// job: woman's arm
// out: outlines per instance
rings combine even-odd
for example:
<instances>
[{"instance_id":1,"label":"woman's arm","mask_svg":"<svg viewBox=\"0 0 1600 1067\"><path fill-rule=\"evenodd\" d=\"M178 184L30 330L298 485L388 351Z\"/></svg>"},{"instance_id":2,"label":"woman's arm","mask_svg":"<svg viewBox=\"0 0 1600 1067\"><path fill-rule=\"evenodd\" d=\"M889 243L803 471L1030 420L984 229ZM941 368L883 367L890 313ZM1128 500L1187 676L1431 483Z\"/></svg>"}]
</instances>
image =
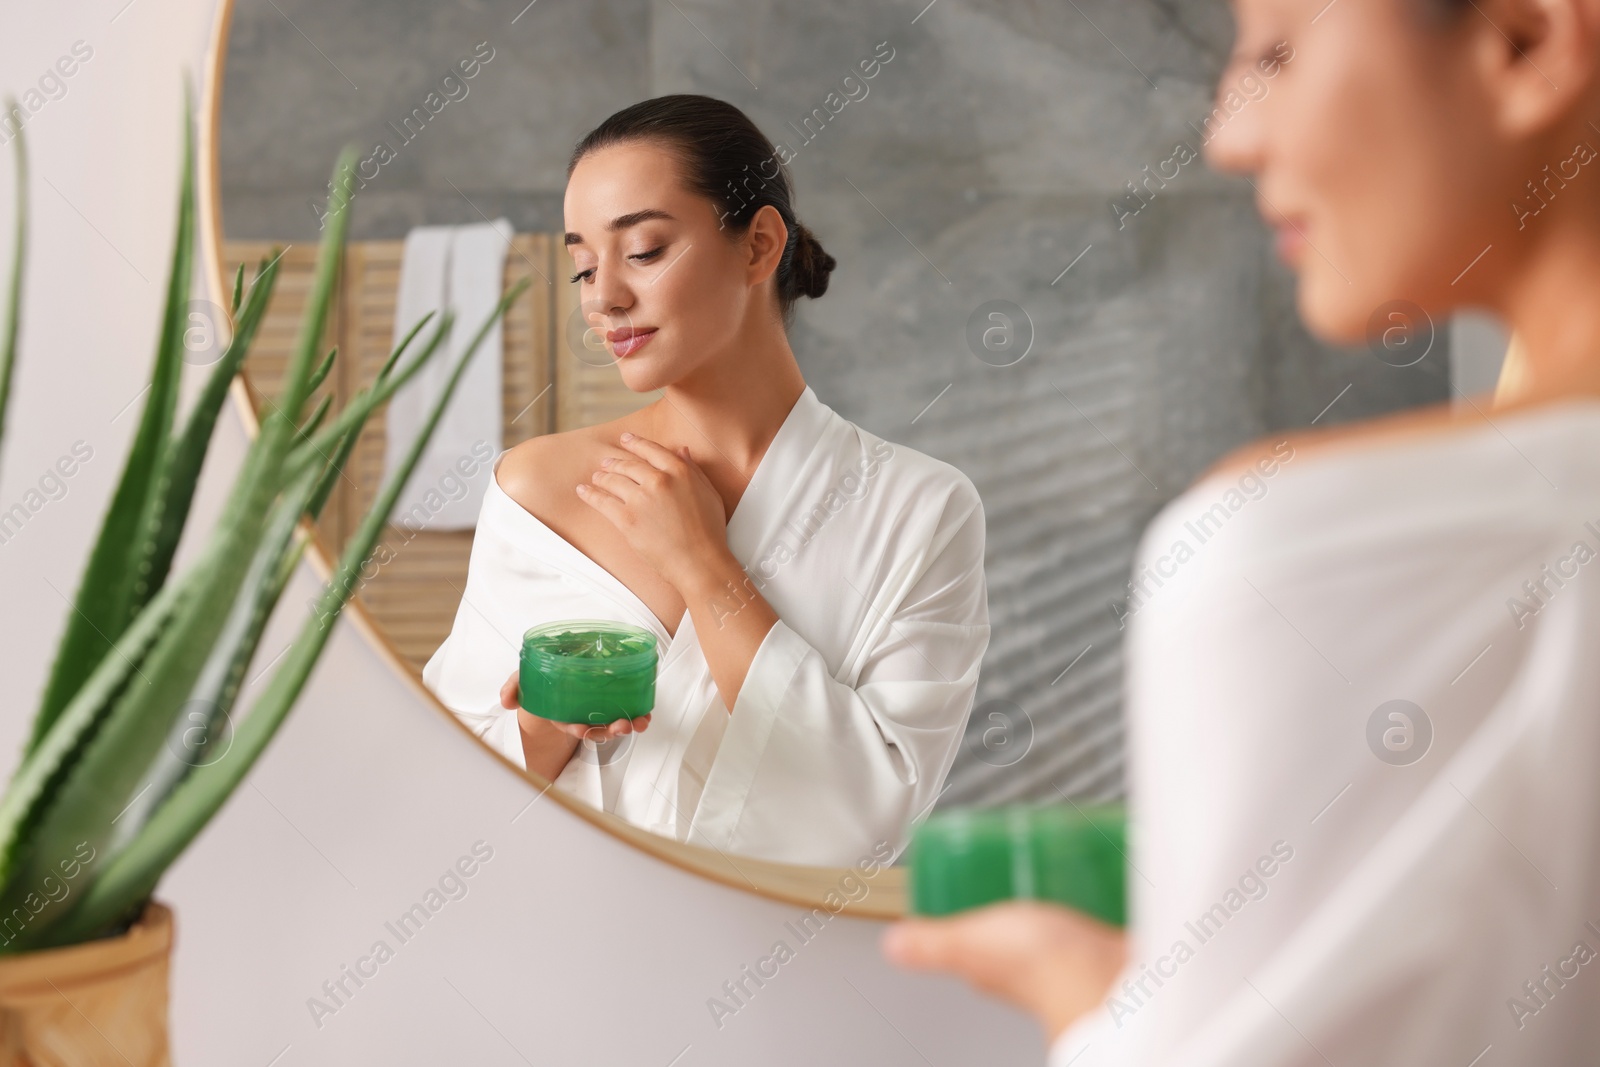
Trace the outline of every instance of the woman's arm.
<instances>
[{"instance_id":1,"label":"woman's arm","mask_svg":"<svg viewBox=\"0 0 1600 1067\"><path fill-rule=\"evenodd\" d=\"M936 515L925 513L899 531L908 552L885 562L887 594L865 604L867 634L848 681L836 677L836 665L782 617L766 630L742 680L689 841L801 862L837 865L881 844L898 853L914 825L934 803L962 741L989 636L984 570L984 517L976 491L967 484L951 487ZM863 610L851 601L873 591L854 589L840 570L836 587L818 592L837 601L842 612ZM726 621L729 630L757 606L752 602Z\"/></svg>"},{"instance_id":2,"label":"woman's arm","mask_svg":"<svg viewBox=\"0 0 1600 1067\"><path fill-rule=\"evenodd\" d=\"M688 574L679 590L684 599L709 671L726 708L733 709L757 652L779 617L775 610L754 588L754 584L742 564L725 545Z\"/></svg>"},{"instance_id":3,"label":"woman's arm","mask_svg":"<svg viewBox=\"0 0 1600 1067\"><path fill-rule=\"evenodd\" d=\"M519 709L518 718L526 769L552 781L562 773L580 743L579 739L556 728L551 722Z\"/></svg>"},{"instance_id":4,"label":"woman's arm","mask_svg":"<svg viewBox=\"0 0 1600 1067\"><path fill-rule=\"evenodd\" d=\"M606 459L589 483L576 486L579 495L614 523L633 549L679 592L685 601L709 669L725 706L732 710L754 657L779 615L754 590L746 571L727 546L724 503L704 471L684 451L675 453L648 439L626 434L620 445L638 455L638 459ZM726 607L735 596L742 606L735 613Z\"/></svg>"},{"instance_id":5,"label":"woman's arm","mask_svg":"<svg viewBox=\"0 0 1600 1067\"><path fill-rule=\"evenodd\" d=\"M553 781L565 768L581 741L586 737L597 741L644 729L649 725L650 715L630 720L625 718L616 720L605 726L586 726L570 723L560 723L540 717L519 707L519 673L514 671L504 684L500 694L502 708L517 709L517 718L526 769Z\"/></svg>"}]
</instances>

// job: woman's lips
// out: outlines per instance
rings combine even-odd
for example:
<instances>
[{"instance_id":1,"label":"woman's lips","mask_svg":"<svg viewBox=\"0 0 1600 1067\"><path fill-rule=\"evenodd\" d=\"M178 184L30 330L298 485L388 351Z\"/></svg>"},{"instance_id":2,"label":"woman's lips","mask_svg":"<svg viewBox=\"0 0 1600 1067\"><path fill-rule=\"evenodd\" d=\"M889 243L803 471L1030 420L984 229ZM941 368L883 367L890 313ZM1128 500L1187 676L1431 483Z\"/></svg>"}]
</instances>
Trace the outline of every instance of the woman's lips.
<instances>
[{"instance_id":1,"label":"woman's lips","mask_svg":"<svg viewBox=\"0 0 1600 1067\"><path fill-rule=\"evenodd\" d=\"M1307 242L1297 224L1285 223L1276 227L1275 240L1275 249L1280 259L1287 264L1294 265L1301 259Z\"/></svg>"},{"instance_id":2,"label":"woman's lips","mask_svg":"<svg viewBox=\"0 0 1600 1067\"><path fill-rule=\"evenodd\" d=\"M1274 228L1274 247L1279 259L1294 267L1306 253L1306 222L1302 219L1284 218Z\"/></svg>"},{"instance_id":3,"label":"woman's lips","mask_svg":"<svg viewBox=\"0 0 1600 1067\"><path fill-rule=\"evenodd\" d=\"M611 342L614 354L618 359L628 356L646 344L655 334L657 328L634 328L630 327L607 332L607 340Z\"/></svg>"}]
</instances>

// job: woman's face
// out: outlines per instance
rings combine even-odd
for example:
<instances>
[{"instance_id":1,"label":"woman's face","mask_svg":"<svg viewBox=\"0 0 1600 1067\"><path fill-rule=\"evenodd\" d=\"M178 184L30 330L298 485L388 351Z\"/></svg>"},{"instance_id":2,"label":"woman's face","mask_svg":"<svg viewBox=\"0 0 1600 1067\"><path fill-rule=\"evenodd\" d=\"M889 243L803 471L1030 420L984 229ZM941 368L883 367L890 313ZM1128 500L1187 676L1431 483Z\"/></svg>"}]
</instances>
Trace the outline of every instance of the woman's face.
<instances>
[{"instance_id":1,"label":"woman's face","mask_svg":"<svg viewBox=\"0 0 1600 1067\"><path fill-rule=\"evenodd\" d=\"M1298 305L1306 326L1330 342L1359 343L1395 320L1373 316L1400 301L1416 305L1438 321L1459 306L1486 302L1505 257L1515 217L1507 208L1528 172L1528 162L1494 132L1473 55L1483 33L1494 29L1468 6L1461 17L1428 21L1422 0L1235 0L1236 50L1218 85L1218 104L1276 48L1281 64L1265 92L1229 115L1205 147L1210 165L1250 177L1261 214L1276 231L1278 252L1299 275Z\"/></svg>"},{"instance_id":2,"label":"woman's face","mask_svg":"<svg viewBox=\"0 0 1600 1067\"><path fill-rule=\"evenodd\" d=\"M736 353L741 331L766 294L762 282L772 274L752 254L748 240L730 240L713 202L684 188L676 157L658 143L632 141L588 153L573 170L564 196L565 245L573 261L582 320L567 333L575 339L587 324L586 351L579 355L591 362L614 358L628 388L639 393L661 388Z\"/></svg>"}]
</instances>

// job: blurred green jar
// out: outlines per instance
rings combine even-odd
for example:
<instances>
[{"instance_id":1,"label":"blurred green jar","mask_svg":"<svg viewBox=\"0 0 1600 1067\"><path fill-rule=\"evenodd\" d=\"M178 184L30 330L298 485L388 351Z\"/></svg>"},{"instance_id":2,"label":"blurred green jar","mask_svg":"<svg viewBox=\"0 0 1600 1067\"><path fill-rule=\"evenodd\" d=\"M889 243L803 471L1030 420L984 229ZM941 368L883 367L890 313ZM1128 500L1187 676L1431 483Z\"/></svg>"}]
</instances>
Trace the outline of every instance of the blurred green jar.
<instances>
[{"instance_id":1,"label":"blurred green jar","mask_svg":"<svg viewBox=\"0 0 1600 1067\"><path fill-rule=\"evenodd\" d=\"M644 629L602 620L569 620L532 627L524 633L519 668L520 704L528 712L559 722L604 725L621 718L636 718L650 713L654 707L657 666L657 642L654 634Z\"/></svg>"},{"instance_id":2,"label":"blurred green jar","mask_svg":"<svg viewBox=\"0 0 1600 1067\"><path fill-rule=\"evenodd\" d=\"M916 828L908 851L910 911L918 915L940 916L1006 899L1038 899L1066 905L1118 927L1126 923L1126 813L1122 805L1109 806L1018 806L996 809L956 810L931 816Z\"/></svg>"}]
</instances>

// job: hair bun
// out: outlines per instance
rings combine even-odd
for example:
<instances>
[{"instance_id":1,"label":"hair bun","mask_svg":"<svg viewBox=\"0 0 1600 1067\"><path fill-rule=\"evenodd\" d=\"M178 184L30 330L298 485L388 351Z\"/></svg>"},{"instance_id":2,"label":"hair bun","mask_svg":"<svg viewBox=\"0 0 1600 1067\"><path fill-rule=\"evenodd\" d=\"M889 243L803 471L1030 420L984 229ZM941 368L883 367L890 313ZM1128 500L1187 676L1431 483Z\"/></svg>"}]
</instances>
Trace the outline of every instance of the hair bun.
<instances>
[{"instance_id":1,"label":"hair bun","mask_svg":"<svg viewBox=\"0 0 1600 1067\"><path fill-rule=\"evenodd\" d=\"M796 246L792 266L796 293L813 299L821 297L827 291L830 275L837 264L835 258L825 251L813 233L805 226L797 222Z\"/></svg>"}]
</instances>

